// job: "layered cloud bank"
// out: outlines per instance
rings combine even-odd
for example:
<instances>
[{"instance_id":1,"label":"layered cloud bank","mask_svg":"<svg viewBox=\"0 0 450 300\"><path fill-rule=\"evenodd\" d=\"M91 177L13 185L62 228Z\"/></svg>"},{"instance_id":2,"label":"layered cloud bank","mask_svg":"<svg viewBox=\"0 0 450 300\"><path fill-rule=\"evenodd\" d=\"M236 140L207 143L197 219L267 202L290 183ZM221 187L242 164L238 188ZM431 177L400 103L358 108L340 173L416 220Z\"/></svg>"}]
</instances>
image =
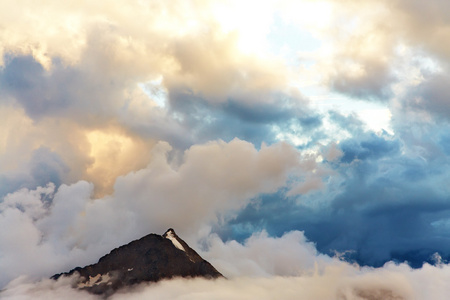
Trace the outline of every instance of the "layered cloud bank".
<instances>
[{"instance_id":1,"label":"layered cloud bank","mask_svg":"<svg viewBox=\"0 0 450 300\"><path fill-rule=\"evenodd\" d=\"M143 292L169 297L205 289L215 294L246 285L240 298L253 292L270 298L272 287L287 299L301 289L306 298L369 299L425 299L422 289L439 300L447 291L441 283L448 275L450 219L450 151L448 86L450 47L444 42L450 37L447 1L312 1L126 1L66 2L50 1L3 1L0 5L0 277L0 289L8 285L7 297L32 292L45 298L48 287L55 293L79 295L62 284L44 280L35 285L31 282L78 265L91 263L111 249L150 232L163 232L171 226L232 279L215 283L198 280L166 282L132 292L138 298ZM318 286L330 286L326 292Z\"/></svg>"},{"instance_id":2,"label":"layered cloud bank","mask_svg":"<svg viewBox=\"0 0 450 300\"><path fill-rule=\"evenodd\" d=\"M381 268L361 267L318 254L311 243L306 242L302 232L293 232L279 238L272 238L263 233L254 235L244 245L225 242L212 238L213 250L204 254L215 256L219 250L222 262L216 261L228 274L228 279L209 280L205 279L174 279L157 283L145 284L121 291L112 296L111 299L245 299L357 299L447 299L450 289L447 283L450 278L450 270L448 265L440 264L433 266L426 264L420 269L413 269L405 264L397 265L390 263ZM56 281L47 278L35 283L28 278L18 278L9 284L2 294L2 299L57 299L63 297L67 299L100 299L86 292L71 289L69 278L63 278ZM228 263L234 270L225 268Z\"/></svg>"}]
</instances>

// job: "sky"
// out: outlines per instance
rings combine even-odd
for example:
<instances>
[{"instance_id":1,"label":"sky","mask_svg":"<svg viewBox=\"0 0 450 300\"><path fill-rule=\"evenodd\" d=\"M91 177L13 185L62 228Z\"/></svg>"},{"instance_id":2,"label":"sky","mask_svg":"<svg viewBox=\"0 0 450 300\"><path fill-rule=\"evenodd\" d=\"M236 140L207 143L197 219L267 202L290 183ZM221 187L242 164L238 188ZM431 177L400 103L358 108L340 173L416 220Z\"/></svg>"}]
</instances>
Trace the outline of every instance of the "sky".
<instances>
[{"instance_id":1,"label":"sky","mask_svg":"<svg viewBox=\"0 0 450 300\"><path fill-rule=\"evenodd\" d=\"M150 233L162 233L171 228L227 277L228 281L176 280L137 288L117 294L114 299L149 297L164 299L247 299L259 294L259 299L447 299L450 252L450 48L450 2L446 0L290 0L239 1L225 0L171 1L141 0L53 1L2 0L0 6L0 288L9 299L80 297L67 281L49 281L48 276L92 263L114 248Z\"/></svg>"}]
</instances>

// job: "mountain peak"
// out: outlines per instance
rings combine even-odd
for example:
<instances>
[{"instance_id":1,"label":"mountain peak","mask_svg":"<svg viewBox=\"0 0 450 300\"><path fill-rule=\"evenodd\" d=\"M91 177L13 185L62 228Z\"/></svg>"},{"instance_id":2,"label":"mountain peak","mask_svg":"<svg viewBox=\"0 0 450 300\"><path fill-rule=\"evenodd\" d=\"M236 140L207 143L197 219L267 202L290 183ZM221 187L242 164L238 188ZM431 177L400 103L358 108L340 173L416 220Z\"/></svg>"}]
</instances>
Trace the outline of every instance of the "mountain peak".
<instances>
[{"instance_id":1,"label":"mountain peak","mask_svg":"<svg viewBox=\"0 0 450 300\"><path fill-rule=\"evenodd\" d=\"M183 246L180 241L181 241L178 237L175 232L172 228L170 228L164 233L163 237L168 239L172 241L173 245L180 250L187 252Z\"/></svg>"},{"instance_id":2,"label":"mountain peak","mask_svg":"<svg viewBox=\"0 0 450 300\"><path fill-rule=\"evenodd\" d=\"M175 234L175 232L173 228L169 228L164 234L163 236L170 233Z\"/></svg>"},{"instance_id":3,"label":"mountain peak","mask_svg":"<svg viewBox=\"0 0 450 300\"><path fill-rule=\"evenodd\" d=\"M100 258L96 264L76 268L68 272L54 275L52 278L56 280L61 276L70 276L75 275L74 283L73 287L87 291L96 294L109 295L121 288L144 282L155 282L164 279L169 279L175 277L196 277L215 278L224 277L212 265L201 257L180 238L179 238L171 227L162 235L150 234L113 250L108 254Z\"/></svg>"}]
</instances>

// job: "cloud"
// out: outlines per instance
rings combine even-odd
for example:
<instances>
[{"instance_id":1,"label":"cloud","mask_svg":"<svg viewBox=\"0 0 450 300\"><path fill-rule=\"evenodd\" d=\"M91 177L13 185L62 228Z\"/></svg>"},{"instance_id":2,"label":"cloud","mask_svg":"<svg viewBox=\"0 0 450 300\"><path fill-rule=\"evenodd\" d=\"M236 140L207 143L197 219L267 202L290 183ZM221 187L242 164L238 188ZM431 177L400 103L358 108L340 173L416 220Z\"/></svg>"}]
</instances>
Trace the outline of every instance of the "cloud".
<instances>
[{"instance_id":1,"label":"cloud","mask_svg":"<svg viewBox=\"0 0 450 300\"><path fill-rule=\"evenodd\" d=\"M350 140L344 141L339 145L343 155L341 158L341 162L349 163L355 160L362 159L360 160L375 159L385 156L390 155L397 154L400 148L398 141L394 140L389 140L389 138L384 137L380 137L372 133L364 139L362 138L358 139L356 145L354 140Z\"/></svg>"},{"instance_id":2,"label":"cloud","mask_svg":"<svg viewBox=\"0 0 450 300\"><path fill-rule=\"evenodd\" d=\"M329 161L333 161L339 158L343 155L343 153L339 148L337 144L338 143L333 142L326 146L325 146L323 150L321 151L323 152L322 154L325 160Z\"/></svg>"},{"instance_id":3,"label":"cloud","mask_svg":"<svg viewBox=\"0 0 450 300\"><path fill-rule=\"evenodd\" d=\"M421 159L393 136L358 133L356 137L341 141L338 146L343 155L336 161L323 161L315 172L308 172L310 180L298 186L302 193L298 194L281 190L271 195L261 195L248 204L234 219L230 220L225 228L217 229L217 233L224 239L243 241L255 231L263 229L275 236L281 236L284 232L295 229L304 231L307 238L316 243L319 252L330 254L335 250L340 252L351 251L346 257L361 264L380 266L389 260L408 261L413 267L420 267L424 261L431 262L432 253L439 252L446 260L450 255L445 237L448 232L446 220L450 217L446 194L449 188L443 183L448 174L442 167L448 165L448 158L440 151L435 156L423 149ZM430 141L437 141L441 133L437 130L434 135L429 135ZM314 183L318 183L320 189L304 191L300 189L315 187ZM332 171L322 172L316 171L328 165Z\"/></svg>"},{"instance_id":4,"label":"cloud","mask_svg":"<svg viewBox=\"0 0 450 300\"><path fill-rule=\"evenodd\" d=\"M246 54L240 50L238 43L240 40L237 28L227 28L228 21L222 18L216 19L212 17L224 12L221 4L216 2L185 3L181 1L169 3L146 3L122 1L101 9L95 5L72 5L62 6L53 1L40 4L48 8L44 11L28 2L29 14L21 14L17 11L13 10L15 16L9 25L2 30L0 37L6 40L2 50L3 54L30 55L47 70L51 70L59 61L66 66L81 66L93 73L103 75L88 78L95 81L107 78L106 82L113 90L126 79L146 82L162 75L169 90L186 88L212 102L225 102L230 95L257 102L264 101L266 91L285 89L286 68L282 62L268 54L263 57ZM14 4L4 3L5 11ZM64 46L56 41L67 41ZM133 18L128 17L129 12L133 12ZM57 28L54 32L47 28ZM261 23L269 22L262 18Z\"/></svg>"},{"instance_id":5,"label":"cloud","mask_svg":"<svg viewBox=\"0 0 450 300\"><path fill-rule=\"evenodd\" d=\"M306 107L299 107L298 104L306 101L302 96L282 93L266 96L273 103L248 103L239 98L230 98L226 103L212 105L206 100L188 92L178 91L170 96L171 104L169 113L174 115L188 132L194 141L208 141L219 137L224 140L229 141L236 137L259 145L264 142L270 144L279 140L280 130L283 134L290 133L295 136L310 134L321 126L321 116Z\"/></svg>"},{"instance_id":6,"label":"cloud","mask_svg":"<svg viewBox=\"0 0 450 300\"><path fill-rule=\"evenodd\" d=\"M446 118L448 117L450 110L450 104L447 98L448 92L450 91L447 83L449 78L448 72L444 73L436 74L427 78L417 86L411 89L404 97L405 108L413 111L418 110L426 111L439 117Z\"/></svg>"},{"instance_id":7,"label":"cloud","mask_svg":"<svg viewBox=\"0 0 450 300\"><path fill-rule=\"evenodd\" d=\"M68 299L75 299L81 297L84 299L98 299L99 297L90 294L86 292L81 292L72 288L71 287L71 278L63 278L57 281L46 279L42 280L37 284L28 278L24 277L19 277L10 283L8 289L2 290L2 298L7 299L26 299L30 298L41 299L59 299L63 298Z\"/></svg>"},{"instance_id":8,"label":"cloud","mask_svg":"<svg viewBox=\"0 0 450 300\"><path fill-rule=\"evenodd\" d=\"M6 60L0 79L5 95L15 99L24 109L28 116L34 120L40 120L46 117L53 117L57 116L84 122L88 126L106 122L112 118L122 103L123 99L120 92L127 87L117 83L112 85L113 75L105 73L101 77L99 70L90 70L85 66L66 66L59 62L55 62L50 70L47 70L31 56L16 56Z\"/></svg>"},{"instance_id":9,"label":"cloud","mask_svg":"<svg viewBox=\"0 0 450 300\"><path fill-rule=\"evenodd\" d=\"M385 100L392 96L391 85L396 82L396 79L389 67L387 63L379 60L365 59L359 59L354 57L350 58L337 57L336 60L345 61L349 59L357 61L346 64L342 63L337 65L333 74L328 79L328 84L336 91L349 95L358 99L369 100L376 99Z\"/></svg>"},{"instance_id":10,"label":"cloud","mask_svg":"<svg viewBox=\"0 0 450 300\"><path fill-rule=\"evenodd\" d=\"M0 222L11 231L0 232L10 259L0 261L7 271L0 279L2 285L23 273L34 278L93 261L111 248L148 233L163 231L172 226L190 241L204 243L212 230L225 241L210 237L211 249L222 255L242 255L243 264L260 276L280 272L269 269L276 264L287 266L284 260L276 255L272 261L259 255L256 244L281 252L276 245L295 248L307 257L318 257L322 253L343 252L348 260L379 267L389 260L405 261L418 268L438 251L444 261L449 259L447 236L450 228L448 202L449 153L447 88L449 47L445 42L449 34L448 3L442 0L421 1L282 1L244 4L238 1L156 2L128 1L81 3L45 0L38 3L27 1L2 1L0 12ZM399 290L384 285L378 289L339 289L332 292L339 299L388 297L390 290L407 299L410 288ZM365 123L380 116L379 111L391 113L389 132L368 130ZM272 30L281 24L288 37L294 31L296 38L288 41ZM245 272L223 258L223 267L236 274ZM44 258L34 263L33 252ZM265 230L269 236L252 234ZM312 250L306 238L317 246ZM259 280L248 279L249 286Z\"/></svg>"},{"instance_id":11,"label":"cloud","mask_svg":"<svg viewBox=\"0 0 450 300\"><path fill-rule=\"evenodd\" d=\"M323 16L307 28L322 42L321 47L313 52L299 55L308 59L312 57L315 64L310 70L320 78L326 86L332 90L360 100L372 101L391 102L398 92L398 86L408 81L412 87L421 76L414 76L414 67L419 59L429 60L428 66L432 69L447 69L447 62L450 52L448 45L439 42L448 38L450 33L448 27L450 20L444 13L449 4L441 0L433 0L425 5L419 1L368 1L364 2L354 1L320 1L323 6L329 8L322 10ZM427 80L432 74L422 73L423 79ZM408 52L415 53L415 58L408 57ZM284 16L289 15L288 11L284 12Z\"/></svg>"},{"instance_id":12,"label":"cloud","mask_svg":"<svg viewBox=\"0 0 450 300\"><path fill-rule=\"evenodd\" d=\"M355 136L362 134L364 130L363 129L363 121L357 116L355 114L345 115L339 112L333 110L328 112L330 118L332 122L338 126L343 130L347 131L350 135Z\"/></svg>"},{"instance_id":13,"label":"cloud","mask_svg":"<svg viewBox=\"0 0 450 300\"><path fill-rule=\"evenodd\" d=\"M346 265L331 266L322 273L306 276L259 278L239 278L228 280L220 280L212 282L200 279L190 280L179 280L165 281L155 285L139 288L130 293L114 295L113 299L140 299L146 297L155 297L169 299L175 299L180 296L189 299L230 299L245 299L257 297L259 299L297 299L301 298L312 299L425 299L431 295L436 299L445 299L447 289L444 283L433 284L435 278L447 276L448 268L441 269L428 266L421 270L414 271L403 265L397 266L389 266L376 270L370 269L362 270ZM429 288L428 283L434 288Z\"/></svg>"},{"instance_id":14,"label":"cloud","mask_svg":"<svg viewBox=\"0 0 450 300\"><path fill-rule=\"evenodd\" d=\"M54 189L54 185L50 185L45 188L39 188L30 192L24 189L9 195L4 198L1 204L1 209L0 222L3 228L9 228L8 231L2 229L0 238L2 246L1 264L4 271L0 281L3 287L10 280L17 277L22 274L28 274L35 277L37 273L48 271L51 264L50 256L45 255L48 249L45 245L40 245L41 234L34 224L34 222L45 215L44 200L52 196ZM37 260L36 257L43 258ZM36 268L37 264L40 267Z\"/></svg>"},{"instance_id":15,"label":"cloud","mask_svg":"<svg viewBox=\"0 0 450 300\"><path fill-rule=\"evenodd\" d=\"M96 185L96 191L99 196L111 192L115 177L145 166L148 162L151 148L154 144L153 134L141 135L134 132L127 119L137 120L132 113L137 109L133 106L145 97L147 101L151 101L144 95L130 92L125 85L110 85L111 77L99 75L81 66L75 67L55 63L51 70L46 70L30 56L18 56L6 61L0 77L0 81L4 88L1 100L5 103L2 107L9 112L4 125L6 139L1 147L5 157L4 164L5 178L10 181L20 173L22 178L33 177L39 172L43 175L44 170L31 161L37 159L35 152L45 148L52 152L62 166L58 178L55 174L42 176L31 183L22 186L33 188L51 181L57 184L63 183L73 183L81 179L93 181ZM7 167L12 161L23 161L22 165ZM127 94L123 95L124 89L129 93L132 100L128 101ZM12 100L16 100L18 105L11 104ZM18 128L16 126L20 121L23 125ZM157 113L149 112L146 117ZM131 114L123 106L130 108ZM166 136L161 130L160 135ZM115 165L111 164L112 159ZM27 158L30 162L26 163Z\"/></svg>"},{"instance_id":16,"label":"cloud","mask_svg":"<svg viewBox=\"0 0 450 300\"><path fill-rule=\"evenodd\" d=\"M22 162L20 166L22 170L13 172L8 172L0 173L0 198L11 192L17 191L21 188L30 188L32 189L38 186L44 186L50 182L59 186L70 170L58 154L43 146L31 152L31 156L30 161Z\"/></svg>"},{"instance_id":17,"label":"cloud","mask_svg":"<svg viewBox=\"0 0 450 300\"><path fill-rule=\"evenodd\" d=\"M170 91L188 89L209 101L218 102L225 102L230 97L240 98L251 103L260 102L265 103L273 101L266 96L271 91L285 87L285 73L284 66L275 60L269 60L263 64L259 58L240 54L236 48L236 42L232 34L222 35L213 26L203 34L190 36L176 41L173 45L174 57L178 63L179 71L167 75L167 85Z\"/></svg>"},{"instance_id":18,"label":"cloud","mask_svg":"<svg viewBox=\"0 0 450 300\"><path fill-rule=\"evenodd\" d=\"M37 62L29 55L24 57L15 57L8 61L5 67L2 71L2 75L0 79L3 89L16 99L21 103L30 117L38 117L44 113L53 113L62 109L68 105L60 93L54 92L53 87L49 81L53 81L60 76L49 80L44 76L45 71L41 64ZM56 87L61 86L57 83Z\"/></svg>"},{"instance_id":19,"label":"cloud","mask_svg":"<svg viewBox=\"0 0 450 300\"><path fill-rule=\"evenodd\" d=\"M208 233L211 226L227 219L259 193L273 193L285 185L294 168L299 162L298 152L292 147L283 143L262 147L259 151L249 142L234 140L229 143L215 142L194 146L187 150L180 165L174 166L168 160L169 145L163 142L156 147L150 164L145 168L118 178L114 186L114 194L98 199L93 198L94 185L82 180L71 185L61 185L56 192L54 184L32 190L23 189L6 196L1 203L0 222L3 228L11 228L0 235L0 243L9 245L1 248L0 263L2 270L1 285L22 274L33 276L49 276L60 271L93 262L107 251L152 232L163 232L172 226L187 240L193 242Z\"/></svg>"},{"instance_id":20,"label":"cloud","mask_svg":"<svg viewBox=\"0 0 450 300\"><path fill-rule=\"evenodd\" d=\"M3 195L9 192L13 192L22 186L32 189L40 185L45 185L50 181L58 185L62 183L71 184L83 179L94 182L96 186L96 192L99 196L112 191L112 186L117 176L146 166L150 158L151 149L154 144L152 139L131 134L119 126L110 125L92 128L86 124L82 124L57 116L33 122L22 109L12 106L4 105L5 118L2 130L4 134L3 141L0 145L1 156L0 161L0 180L6 184L1 184L0 191Z\"/></svg>"},{"instance_id":21,"label":"cloud","mask_svg":"<svg viewBox=\"0 0 450 300\"><path fill-rule=\"evenodd\" d=\"M113 295L111 299L144 299L148 298L169 299L231 299L246 299L250 298L267 299L297 299L301 298L314 299L402 299L447 299L448 289L445 278L450 276L449 266L445 264L434 266L426 264L421 269L411 269L408 265L390 263L378 268L361 267L317 254L312 244L306 241L300 232L291 232L280 238L272 238L263 233L254 235L243 245L232 243L224 243L214 238L211 252L213 256L219 253L227 259L235 259L239 262L231 265L241 267L243 274L224 279L213 280L199 279L175 279L148 284L142 284L127 290L123 290ZM63 278L56 281L45 279L38 282L33 282L26 278L19 278L9 284L2 294L3 299L18 299L31 296L35 299L53 299L63 296L68 299L76 298L97 299L97 297L70 288L70 278ZM297 268L303 273L293 275L291 271L297 272ZM265 276L258 275L263 268ZM248 272L255 271L249 276Z\"/></svg>"},{"instance_id":22,"label":"cloud","mask_svg":"<svg viewBox=\"0 0 450 300\"><path fill-rule=\"evenodd\" d=\"M58 186L61 184L61 180L63 173L67 173L69 170L68 166L64 163L59 155L44 147L40 147L33 152L30 164L31 164L30 168L32 176L36 183L38 185L42 186L50 182L51 182Z\"/></svg>"},{"instance_id":23,"label":"cloud","mask_svg":"<svg viewBox=\"0 0 450 300\"><path fill-rule=\"evenodd\" d=\"M310 31L322 42L320 47L313 52L301 54L299 56L314 60L313 66L309 68L325 86L334 91L359 100L387 102L394 94L393 87L399 78L394 67L399 59L395 51L396 46L398 41L391 31L391 25L384 22L389 12L389 6L379 2L362 3L351 1L340 2L336 1L319 1L318 7L321 3L324 8L316 14L322 15L319 21L312 22L321 26L309 26Z\"/></svg>"},{"instance_id":24,"label":"cloud","mask_svg":"<svg viewBox=\"0 0 450 300\"><path fill-rule=\"evenodd\" d=\"M326 265L333 263L333 259L325 255L322 255L317 252L315 245L307 240L302 232L296 231L289 232L278 238L269 237L266 231L261 232L255 233L241 244L233 240L224 243L218 236L212 236L208 238L208 250L201 254L228 278L235 278L240 276L251 277L290 276L295 276L306 274L319 267L322 268Z\"/></svg>"},{"instance_id":25,"label":"cloud","mask_svg":"<svg viewBox=\"0 0 450 300\"><path fill-rule=\"evenodd\" d=\"M95 5L72 5L62 6L52 0L41 3L44 9L31 3L23 3L29 13L23 14L13 8L15 4L8 2L3 3L4 11L11 11L1 20L11 20L0 31L2 62L0 74L0 103L29 125L13 129L21 145L9 147L4 146L8 162L31 159L32 151L44 146L59 156L68 169L56 182L70 184L82 179L94 182L97 196L110 193L116 177L144 167L148 161L150 150L158 140L167 141L181 152L195 144L220 139L230 141L236 137L254 142L258 145L263 142L272 143L278 141L271 123L289 122L310 113L302 109L293 114L289 111L299 102L306 104L306 98L293 91L286 82L287 69L283 62L270 55L262 57L242 52L239 47L240 40L236 28L231 30L210 16L216 11L218 3L149 3L129 2L112 5L101 9ZM29 167L16 165L8 168L3 175L5 182L20 182L14 186L33 188L40 184L30 181L33 176ZM166 108L158 107L154 98L143 91L141 86L159 79L158 87L165 91ZM213 120L212 124L205 126L205 120ZM111 167L111 158L119 165ZM259 113L252 112L262 104ZM107 151L105 143L113 146ZM4 126L9 133L10 126Z\"/></svg>"},{"instance_id":26,"label":"cloud","mask_svg":"<svg viewBox=\"0 0 450 300\"><path fill-rule=\"evenodd\" d=\"M0 144L0 195L4 196L9 192L13 192L22 187L30 188L34 188L40 185L45 185L50 181L59 184L69 178L72 165L68 164L66 158L70 156L70 149L66 149L63 157L60 151L54 151L56 147L52 149L54 145L41 143L45 135L55 133L51 139L58 137L56 129L45 126L34 126L32 120L27 117L22 109L18 109L11 105L7 104L1 107L3 125L1 129L2 138Z\"/></svg>"},{"instance_id":27,"label":"cloud","mask_svg":"<svg viewBox=\"0 0 450 300\"><path fill-rule=\"evenodd\" d=\"M440 0L434 0L425 5L419 1L405 1L401 0L391 4L392 9L393 7L392 13L400 17L396 20L396 29L403 29L402 33L406 36L410 42L424 46L433 53L447 59L450 52L450 48L438 41L448 37L449 33L446 27L450 24L450 20L444 11L449 8L448 2Z\"/></svg>"}]
</instances>

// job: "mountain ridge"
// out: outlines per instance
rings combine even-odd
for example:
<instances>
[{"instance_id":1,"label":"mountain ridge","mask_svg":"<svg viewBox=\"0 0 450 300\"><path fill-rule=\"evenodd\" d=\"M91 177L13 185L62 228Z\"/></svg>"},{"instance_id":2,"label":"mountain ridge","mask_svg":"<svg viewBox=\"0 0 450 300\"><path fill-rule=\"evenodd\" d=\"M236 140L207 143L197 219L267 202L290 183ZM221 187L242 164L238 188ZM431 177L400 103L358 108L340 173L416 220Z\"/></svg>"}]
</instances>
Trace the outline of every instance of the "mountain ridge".
<instances>
[{"instance_id":1,"label":"mountain ridge","mask_svg":"<svg viewBox=\"0 0 450 300\"><path fill-rule=\"evenodd\" d=\"M225 277L213 267L209 262L205 260L185 242L177 236L174 229L170 228L162 235L152 233L114 249L99 259L97 263L81 267L76 267L68 272L56 274L50 278L56 280L62 276L71 276L75 275L72 287L87 291L94 294L109 296L119 289L132 286L144 282L155 282L176 277L182 277L186 278L195 277L202 277L210 279Z\"/></svg>"}]
</instances>

